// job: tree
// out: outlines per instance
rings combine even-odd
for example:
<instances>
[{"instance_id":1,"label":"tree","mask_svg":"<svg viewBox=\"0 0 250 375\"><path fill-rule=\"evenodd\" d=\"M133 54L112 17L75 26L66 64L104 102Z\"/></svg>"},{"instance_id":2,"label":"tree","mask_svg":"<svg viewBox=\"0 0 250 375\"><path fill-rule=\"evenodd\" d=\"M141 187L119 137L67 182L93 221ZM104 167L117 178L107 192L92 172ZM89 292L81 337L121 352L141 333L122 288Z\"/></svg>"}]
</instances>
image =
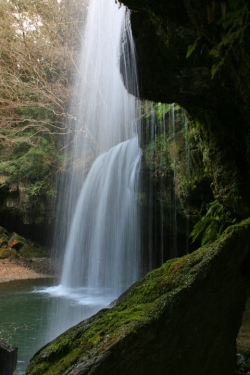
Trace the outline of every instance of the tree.
<instances>
[{"instance_id":1,"label":"tree","mask_svg":"<svg viewBox=\"0 0 250 375\"><path fill-rule=\"evenodd\" d=\"M54 176L62 167L62 160L59 149L63 147L63 136L72 131L67 125L71 114L67 112L72 95L74 78L77 65L77 58L82 35L82 26L87 3L79 0L64 0L60 2L56 0L1 0L0 15L1 19L0 30L1 45L0 50L0 174L2 178L3 185L25 183L27 196L43 194L52 195L56 193L53 187Z\"/></svg>"}]
</instances>

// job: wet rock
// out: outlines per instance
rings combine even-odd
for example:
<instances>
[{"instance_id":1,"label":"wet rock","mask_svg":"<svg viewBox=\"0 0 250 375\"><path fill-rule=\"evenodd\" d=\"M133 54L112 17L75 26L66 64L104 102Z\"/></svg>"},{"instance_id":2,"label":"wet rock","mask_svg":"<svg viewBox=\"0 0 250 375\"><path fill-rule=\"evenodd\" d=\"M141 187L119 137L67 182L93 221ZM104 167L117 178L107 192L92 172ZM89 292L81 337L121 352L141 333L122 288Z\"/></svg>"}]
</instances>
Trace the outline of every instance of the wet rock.
<instances>
[{"instance_id":1,"label":"wet rock","mask_svg":"<svg viewBox=\"0 0 250 375\"><path fill-rule=\"evenodd\" d=\"M17 361L17 353L18 349L17 347L13 347L0 340L0 375L12 375L16 367Z\"/></svg>"}]
</instances>

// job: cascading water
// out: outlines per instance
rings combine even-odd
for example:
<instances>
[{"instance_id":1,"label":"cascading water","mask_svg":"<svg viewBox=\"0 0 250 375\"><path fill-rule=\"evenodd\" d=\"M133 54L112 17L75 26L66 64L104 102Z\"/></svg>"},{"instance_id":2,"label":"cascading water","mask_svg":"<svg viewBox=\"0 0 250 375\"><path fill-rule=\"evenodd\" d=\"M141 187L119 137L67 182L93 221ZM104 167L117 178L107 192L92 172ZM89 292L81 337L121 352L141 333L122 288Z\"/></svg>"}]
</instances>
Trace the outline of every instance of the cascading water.
<instances>
[{"instance_id":1,"label":"cascading water","mask_svg":"<svg viewBox=\"0 0 250 375\"><path fill-rule=\"evenodd\" d=\"M183 109L176 104L168 104L148 102L143 102L145 113L142 115L142 121L141 144L143 145L145 162L141 174L141 182L140 192L143 200L141 213L142 238L143 264L145 273L163 264L166 260L183 255L188 252L189 242L188 220L187 216L189 211L188 192L188 186L190 183L190 159L188 123ZM180 213L185 206L185 215ZM186 195L186 202L183 200Z\"/></svg>"},{"instance_id":2,"label":"cascading water","mask_svg":"<svg viewBox=\"0 0 250 375\"><path fill-rule=\"evenodd\" d=\"M72 129L66 142L66 151L70 151L74 159L70 181L66 178L61 186L59 196L60 212L67 217L67 225L56 232L56 238L64 237L63 231L67 233L67 240L60 286L49 288L49 293L66 297L79 303L88 306L85 311L75 315L65 306L61 310L59 306L54 307L57 316L49 330L48 340L74 324L92 314L118 296L129 286L139 278L140 239L136 198L137 184L141 153L136 133L133 127L134 119L139 117L139 108L137 100L123 87L129 85L131 91L136 93L137 86L134 48L129 23L129 14L124 7L118 7L114 0L90 0L81 56L80 75L77 79L74 100L71 107L72 119L69 125ZM84 170L89 163L89 158L96 159L87 176ZM121 68L123 72L123 80L120 72ZM70 192L65 197L65 191Z\"/></svg>"},{"instance_id":3,"label":"cascading water","mask_svg":"<svg viewBox=\"0 0 250 375\"><path fill-rule=\"evenodd\" d=\"M137 169L140 156L137 137L119 144L97 158L84 183L78 200L66 248L61 285L67 287L77 287L86 286L89 294L93 293L93 289L100 291L102 295L110 295L116 296L138 279L139 259L139 240L138 236L139 230L135 197Z\"/></svg>"}]
</instances>

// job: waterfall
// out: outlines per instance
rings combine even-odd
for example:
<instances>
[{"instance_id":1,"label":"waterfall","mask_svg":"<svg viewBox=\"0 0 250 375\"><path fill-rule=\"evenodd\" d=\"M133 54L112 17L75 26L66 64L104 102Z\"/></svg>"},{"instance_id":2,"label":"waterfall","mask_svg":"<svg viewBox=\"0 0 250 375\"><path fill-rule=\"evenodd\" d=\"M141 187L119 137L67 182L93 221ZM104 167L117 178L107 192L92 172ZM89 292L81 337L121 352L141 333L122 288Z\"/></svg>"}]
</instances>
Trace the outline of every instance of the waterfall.
<instances>
[{"instance_id":1,"label":"waterfall","mask_svg":"<svg viewBox=\"0 0 250 375\"><path fill-rule=\"evenodd\" d=\"M137 188L138 164L140 157L137 138L120 143L98 157L91 169L83 185L77 204L66 248L62 277L62 286L78 287L85 286L90 294L95 290L102 291L102 294L110 294L116 296L137 280L139 267L139 230L135 192Z\"/></svg>"},{"instance_id":2,"label":"waterfall","mask_svg":"<svg viewBox=\"0 0 250 375\"><path fill-rule=\"evenodd\" d=\"M140 135L140 139L144 152L144 159L143 168L141 171L141 182L140 192L142 199L141 222L143 236L142 239L142 254L144 273L163 264L166 260L180 256L188 253L189 243L189 223L188 219L189 207L189 187L191 179L190 146L189 125L183 109L176 104L171 104L155 103L147 101L143 103L144 107L144 112L141 119L142 130Z\"/></svg>"},{"instance_id":3,"label":"waterfall","mask_svg":"<svg viewBox=\"0 0 250 375\"><path fill-rule=\"evenodd\" d=\"M171 218L173 230L173 240L172 253L172 257L177 257L178 253L177 248L177 211L176 207L177 201L176 194L174 191L173 196L173 209L171 213ZM173 103L170 108L169 113L169 133L171 138L175 143L176 129L175 108L175 104ZM172 152L173 166L173 177L174 185L175 187L176 175L176 169L177 161L175 147L174 145Z\"/></svg>"},{"instance_id":4,"label":"waterfall","mask_svg":"<svg viewBox=\"0 0 250 375\"><path fill-rule=\"evenodd\" d=\"M58 225L55 237L60 247L65 244L65 252L60 286L48 288L48 292L52 295L64 297L64 305L62 309L55 303L56 317L53 326L49 328L50 332L49 339L108 304L139 278L140 240L137 206L137 191L141 152L138 142L135 126L139 122L134 120L139 117L139 104L136 98L124 88L129 86L129 91L136 94L137 84L134 46L130 28L129 12L122 6L118 6L114 0L90 0L84 33L80 67L76 80L74 99L70 108L71 120L68 126L70 130L65 143L65 162L71 174L62 179L59 194L59 219L64 225ZM70 303L82 304L86 309L77 313L72 312L65 304L65 299L71 299ZM73 157L73 162L68 162L69 157Z\"/></svg>"}]
</instances>

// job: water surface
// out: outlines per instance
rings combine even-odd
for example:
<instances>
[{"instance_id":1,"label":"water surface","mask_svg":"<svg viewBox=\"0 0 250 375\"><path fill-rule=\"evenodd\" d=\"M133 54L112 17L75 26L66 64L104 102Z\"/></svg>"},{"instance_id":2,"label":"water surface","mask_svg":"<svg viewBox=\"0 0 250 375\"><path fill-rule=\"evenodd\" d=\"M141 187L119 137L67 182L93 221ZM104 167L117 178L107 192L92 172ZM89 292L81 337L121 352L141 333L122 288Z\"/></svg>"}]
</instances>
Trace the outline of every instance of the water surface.
<instances>
[{"instance_id":1,"label":"water surface","mask_svg":"<svg viewBox=\"0 0 250 375\"><path fill-rule=\"evenodd\" d=\"M0 338L11 345L18 347L18 362L15 375L23 375L28 365L31 358L40 348L69 327L77 323L95 313L111 301L100 299L98 295L93 294L92 298L87 297L85 290L68 290L66 291L59 286L53 286L55 281L48 279L17 281L8 283L0 284ZM64 325L58 325L58 316L63 314Z\"/></svg>"}]
</instances>

